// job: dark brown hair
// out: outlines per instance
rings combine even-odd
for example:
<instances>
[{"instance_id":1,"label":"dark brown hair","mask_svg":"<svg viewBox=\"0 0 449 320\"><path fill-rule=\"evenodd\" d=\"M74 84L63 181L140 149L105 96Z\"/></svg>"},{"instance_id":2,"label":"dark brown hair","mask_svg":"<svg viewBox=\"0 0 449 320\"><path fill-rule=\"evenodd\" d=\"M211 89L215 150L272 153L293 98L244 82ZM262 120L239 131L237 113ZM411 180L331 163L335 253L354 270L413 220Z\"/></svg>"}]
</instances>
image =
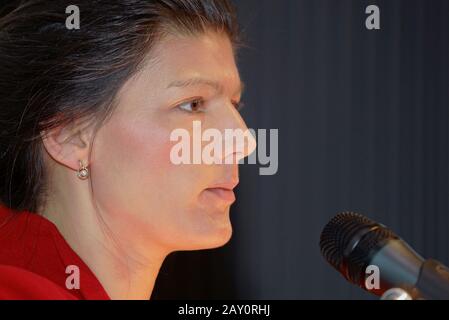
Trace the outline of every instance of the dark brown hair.
<instances>
[{"instance_id":1,"label":"dark brown hair","mask_svg":"<svg viewBox=\"0 0 449 320\"><path fill-rule=\"evenodd\" d=\"M226 0L77 0L76 4L80 10L80 29L66 29L66 7L75 3L71 0L15 0L0 9L0 203L14 210L37 212L45 198L46 180L41 133L61 125L65 125L79 119L95 123L98 128L112 112L116 95L125 82L137 72L154 44L167 32L176 32L190 35L204 32L209 28L228 34L234 44L238 44L238 32L234 7Z\"/></svg>"}]
</instances>

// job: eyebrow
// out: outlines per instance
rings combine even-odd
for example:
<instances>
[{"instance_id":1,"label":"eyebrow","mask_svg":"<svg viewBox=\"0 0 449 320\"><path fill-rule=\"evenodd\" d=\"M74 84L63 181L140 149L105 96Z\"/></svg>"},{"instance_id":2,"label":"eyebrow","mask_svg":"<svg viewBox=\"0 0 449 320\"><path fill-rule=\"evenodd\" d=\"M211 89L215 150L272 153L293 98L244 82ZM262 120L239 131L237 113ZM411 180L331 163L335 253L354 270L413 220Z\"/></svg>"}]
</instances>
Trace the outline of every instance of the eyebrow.
<instances>
[{"instance_id":1,"label":"eyebrow","mask_svg":"<svg viewBox=\"0 0 449 320\"><path fill-rule=\"evenodd\" d=\"M184 80L179 80L171 82L167 87L167 89L175 87L176 88L183 88L191 86L204 85L212 87L214 90L218 91L222 91L223 87L219 82L203 78L195 77L196 78L192 78ZM242 94L245 88L245 84L241 81L240 82L239 88L236 93L238 93Z\"/></svg>"}]
</instances>

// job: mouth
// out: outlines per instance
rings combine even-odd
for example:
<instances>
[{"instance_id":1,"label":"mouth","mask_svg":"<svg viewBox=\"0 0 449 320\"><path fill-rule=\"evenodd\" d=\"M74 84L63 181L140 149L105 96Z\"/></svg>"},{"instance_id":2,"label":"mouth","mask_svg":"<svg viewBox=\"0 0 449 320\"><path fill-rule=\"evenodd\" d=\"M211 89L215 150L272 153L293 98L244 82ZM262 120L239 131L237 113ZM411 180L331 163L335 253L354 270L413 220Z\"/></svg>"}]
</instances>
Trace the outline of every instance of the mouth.
<instances>
[{"instance_id":1,"label":"mouth","mask_svg":"<svg viewBox=\"0 0 449 320\"><path fill-rule=\"evenodd\" d=\"M239 182L237 181L229 181L231 182L220 183L206 189L205 192L209 194L211 197L217 201L224 202L230 204L234 203L236 201L236 197L234 191L235 187L237 186Z\"/></svg>"},{"instance_id":2,"label":"mouth","mask_svg":"<svg viewBox=\"0 0 449 320\"><path fill-rule=\"evenodd\" d=\"M236 201L236 197L234 192L235 191L221 188L210 188L205 190L205 192L209 193L211 196L218 200L223 202L232 204Z\"/></svg>"}]
</instances>

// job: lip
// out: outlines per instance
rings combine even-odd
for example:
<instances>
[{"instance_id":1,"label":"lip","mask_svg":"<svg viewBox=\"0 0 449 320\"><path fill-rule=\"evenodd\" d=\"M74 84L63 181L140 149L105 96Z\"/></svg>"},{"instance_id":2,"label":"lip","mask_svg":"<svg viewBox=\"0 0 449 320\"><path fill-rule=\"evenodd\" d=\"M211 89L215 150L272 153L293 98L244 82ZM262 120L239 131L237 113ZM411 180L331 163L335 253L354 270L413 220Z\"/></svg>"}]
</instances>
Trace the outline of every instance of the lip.
<instances>
[{"instance_id":1,"label":"lip","mask_svg":"<svg viewBox=\"0 0 449 320\"><path fill-rule=\"evenodd\" d=\"M222 189L230 191L232 191L236 188L239 183L239 181L237 180L232 180L234 181L230 181L218 183L211 186L207 189Z\"/></svg>"},{"instance_id":2,"label":"lip","mask_svg":"<svg viewBox=\"0 0 449 320\"><path fill-rule=\"evenodd\" d=\"M223 202L232 204L236 201L236 197L234 191L232 190L221 188L209 188L205 190L205 191L211 195L216 199Z\"/></svg>"},{"instance_id":3,"label":"lip","mask_svg":"<svg viewBox=\"0 0 449 320\"><path fill-rule=\"evenodd\" d=\"M222 202L230 204L234 203L236 201L236 197L234 191L234 190L239 183L239 181L237 180L230 180L223 182L217 183L211 186L204 191L210 195L211 195L214 200L219 200L217 201Z\"/></svg>"}]
</instances>

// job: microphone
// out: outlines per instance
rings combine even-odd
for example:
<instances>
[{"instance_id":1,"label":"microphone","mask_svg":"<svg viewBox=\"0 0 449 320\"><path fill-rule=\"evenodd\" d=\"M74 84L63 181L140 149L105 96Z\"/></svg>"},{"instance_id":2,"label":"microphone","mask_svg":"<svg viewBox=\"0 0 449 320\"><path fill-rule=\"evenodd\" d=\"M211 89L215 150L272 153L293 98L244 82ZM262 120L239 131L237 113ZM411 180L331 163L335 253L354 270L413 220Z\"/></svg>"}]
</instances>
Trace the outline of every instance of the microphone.
<instances>
[{"instance_id":1,"label":"microphone","mask_svg":"<svg viewBox=\"0 0 449 320\"><path fill-rule=\"evenodd\" d=\"M378 296L387 295L394 289L400 289L410 294L412 298L437 300L442 299L449 299L449 269L441 263L435 260L426 260L422 257L392 231L383 225L356 213L346 212L335 216L323 229L320 239L320 247L323 257L350 282ZM379 272L379 287L372 289L366 287L366 278L371 275L366 270L375 270L371 267L376 267Z\"/></svg>"}]
</instances>

